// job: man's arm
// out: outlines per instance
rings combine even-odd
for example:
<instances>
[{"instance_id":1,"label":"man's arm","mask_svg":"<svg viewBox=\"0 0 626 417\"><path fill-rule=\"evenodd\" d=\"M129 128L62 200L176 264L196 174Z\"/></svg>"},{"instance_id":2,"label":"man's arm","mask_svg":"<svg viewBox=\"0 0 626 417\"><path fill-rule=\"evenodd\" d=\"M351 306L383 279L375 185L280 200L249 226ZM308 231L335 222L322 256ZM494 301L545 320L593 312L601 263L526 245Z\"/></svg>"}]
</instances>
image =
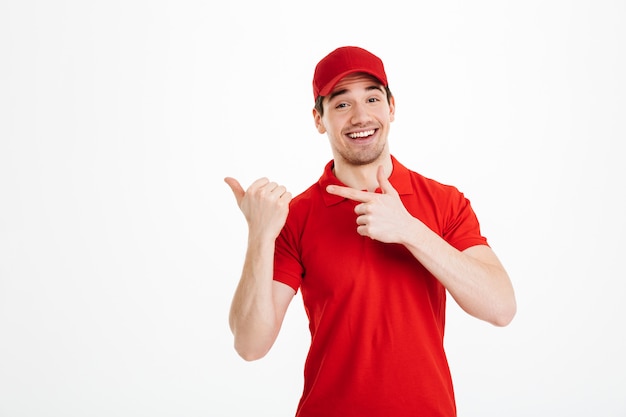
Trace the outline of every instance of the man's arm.
<instances>
[{"instance_id":1,"label":"man's arm","mask_svg":"<svg viewBox=\"0 0 626 417\"><path fill-rule=\"evenodd\" d=\"M420 230L417 234L403 242L409 250L444 286L462 309L471 315L497 326L505 326L510 323L516 312L516 303L512 284L506 271L491 248L485 245L479 245L460 251L453 247L423 224L416 219L420 223L415 223L409 230Z\"/></svg>"},{"instance_id":2,"label":"man's arm","mask_svg":"<svg viewBox=\"0 0 626 417\"><path fill-rule=\"evenodd\" d=\"M457 250L406 210L397 192L384 175L384 171L381 167L378 171L378 181L384 194L372 193L339 186L328 186L327 192L361 202L355 208L358 233L386 243L399 243L404 245L443 285L463 310L476 317L498 326L505 326L512 320L516 312L516 304L514 292L509 276L491 248L485 245L474 246L462 251Z\"/></svg>"},{"instance_id":3,"label":"man's arm","mask_svg":"<svg viewBox=\"0 0 626 417\"><path fill-rule=\"evenodd\" d=\"M257 180L245 192L236 179L226 177L225 182L229 185L248 224L248 246L241 277L232 301L229 318L229 324L234 336L234 346L239 355L246 360L256 360L266 355L276 339L289 304L295 294L291 287L273 280L273 265L276 239L285 223L288 212L291 195L285 188L264 178Z\"/></svg>"}]
</instances>

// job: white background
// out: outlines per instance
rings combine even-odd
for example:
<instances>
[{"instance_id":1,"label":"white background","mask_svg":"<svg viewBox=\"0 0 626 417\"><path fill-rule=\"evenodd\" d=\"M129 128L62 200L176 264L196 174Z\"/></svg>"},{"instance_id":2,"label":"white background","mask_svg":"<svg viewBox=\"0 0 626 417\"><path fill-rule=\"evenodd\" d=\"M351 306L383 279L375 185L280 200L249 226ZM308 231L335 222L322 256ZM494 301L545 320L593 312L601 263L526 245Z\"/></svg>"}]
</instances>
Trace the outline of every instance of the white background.
<instances>
[{"instance_id":1,"label":"white background","mask_svg":"<svg viewBox=\"0 0 626 417\"><path fill-rule=\"evenodd\" d=\"M328 141L313 128L311 80L315 63L338 45L359 45L383 58L398 108L390 139L392 153L408 167L442 182L456 185L470 198L486 236L512 276L518 299L518 315L508 328L496 328L466 315L450 300L446 344L457 393L459 416L626 416L625 274L623 264L626 204L624 152L626 133L626 4L622 1L321 1L304 3L293 1L41 1L0 1L0 416L293 416L302 386L302 366L310 338L300 296L296 297L274 349L261 361L246 363L235 354L227 323L228 307L240 273L246 242L246 225L222 177L235 176L245 186L265 175L299 193L318 178L330 156Z\"/></svg>"}]
</instances>

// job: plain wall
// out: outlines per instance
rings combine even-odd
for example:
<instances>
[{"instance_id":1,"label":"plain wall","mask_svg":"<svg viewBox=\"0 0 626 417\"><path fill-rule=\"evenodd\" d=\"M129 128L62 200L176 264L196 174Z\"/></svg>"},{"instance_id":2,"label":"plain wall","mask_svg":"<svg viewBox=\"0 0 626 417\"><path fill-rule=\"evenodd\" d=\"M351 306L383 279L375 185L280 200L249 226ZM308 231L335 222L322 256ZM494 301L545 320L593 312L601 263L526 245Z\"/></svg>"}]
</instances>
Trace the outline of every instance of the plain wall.
<instances>
[{"instance_id":1,"label":"plain wall","mask_svg":"<svg viewBox=\"0 0 626 417\"><path fill-rule=\"evenodd\" d=\"M390 136L391 152L405 165L427 176L457 186L471 201L486 236L508 270L517 292L518 314L509 327L497 328L466 315L449 299L446 345L456 390L459 416L626 416L625 272L623 266L626 202L624 152L626 104L626 3L619 1L321 1L310 3L282 1L207 2L203 1L13 1L0 2L0 416L293 416L302 387L302 368L310 336L299 293L294 300L274 349L261 361L246 363L235 354L227 321L230 301L240 274L246 243L246 223L222 177L235 176L245 187L262 175L282 183L296 195L317 180L331 155L326 137L313 127L311 79L316 62L335 47L352 44L367 48L383 58L398 108Z\"/></svg>"}]
</instances>

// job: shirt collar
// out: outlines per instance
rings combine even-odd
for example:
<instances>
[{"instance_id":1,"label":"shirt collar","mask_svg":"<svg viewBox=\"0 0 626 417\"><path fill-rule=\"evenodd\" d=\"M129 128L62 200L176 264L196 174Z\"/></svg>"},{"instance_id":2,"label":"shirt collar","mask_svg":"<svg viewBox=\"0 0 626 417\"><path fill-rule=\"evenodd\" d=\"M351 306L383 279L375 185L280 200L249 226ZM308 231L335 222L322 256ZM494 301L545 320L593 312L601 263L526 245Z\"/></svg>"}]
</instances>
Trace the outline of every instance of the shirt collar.
<instances>
[{"instance_id":1,"label":"shirt collar","mask_svg":"<svg viewBox=\"0 0 626 417\"><path fill-rule=\"evenodd\" d=\"M411 183L411 177L410 172L407 168L397 161L395 157L391 155L393 169L389 180L392 185L400 195L404 195L413 194L413 189ZM346 186L333 174L334 161L332 160L326 164L323 174L318 181L324 201L327 206L333 205L345 200L345 198L325 192L328 185L335 185ZM377 188L376 192L381 192L381 190Z\"/></svg>"}]
</instances>

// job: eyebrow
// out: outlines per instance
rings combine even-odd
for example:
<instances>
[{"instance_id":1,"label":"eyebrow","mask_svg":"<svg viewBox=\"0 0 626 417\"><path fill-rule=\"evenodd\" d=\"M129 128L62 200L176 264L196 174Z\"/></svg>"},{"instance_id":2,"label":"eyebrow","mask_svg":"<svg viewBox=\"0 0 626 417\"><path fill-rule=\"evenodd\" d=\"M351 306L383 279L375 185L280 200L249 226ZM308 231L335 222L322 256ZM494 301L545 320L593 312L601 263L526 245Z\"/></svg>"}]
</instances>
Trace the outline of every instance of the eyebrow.
<instances>
[{"instance_id":1,"label":"eyebrow","mask_svg":"<svg viewBox=\"0 0 626 417\"><path fill-rule=\"evenodd\" d=\"M332 93L328 96L329 101L333 99L335 97L340 95L345 94L350 90L346 89L341 89L343 90L338 90ZM378 85L371 85L365 89L366 91L377 90L381 92L382 93L383 92L382 88Z\"/></svg>"}]
</instances>

